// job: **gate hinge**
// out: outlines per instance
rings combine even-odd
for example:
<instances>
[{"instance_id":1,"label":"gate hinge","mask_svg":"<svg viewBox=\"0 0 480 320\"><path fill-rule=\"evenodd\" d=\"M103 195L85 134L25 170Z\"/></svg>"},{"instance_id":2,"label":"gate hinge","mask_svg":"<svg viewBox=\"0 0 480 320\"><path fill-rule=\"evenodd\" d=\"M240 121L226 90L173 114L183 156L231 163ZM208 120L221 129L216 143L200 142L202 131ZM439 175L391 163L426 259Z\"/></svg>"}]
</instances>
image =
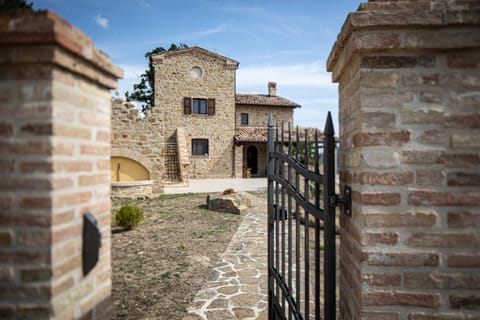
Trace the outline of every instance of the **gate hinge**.
<instances>
[{"instance_id":1,"label":"gate hinge","mask_svg":"<svg viewBox=\"0 0 480 320\"><path fill-rule=\"evenodd\" d=\"M351 216L352 212L351 188L351 187L347 185L345 185L343 191L343 197L340 196L335 194L335 195L330 196L330 197L329 201L331 206L337 206L341 205L343 208L343 213L348 216Z\"/></svg>"}]
</instances>

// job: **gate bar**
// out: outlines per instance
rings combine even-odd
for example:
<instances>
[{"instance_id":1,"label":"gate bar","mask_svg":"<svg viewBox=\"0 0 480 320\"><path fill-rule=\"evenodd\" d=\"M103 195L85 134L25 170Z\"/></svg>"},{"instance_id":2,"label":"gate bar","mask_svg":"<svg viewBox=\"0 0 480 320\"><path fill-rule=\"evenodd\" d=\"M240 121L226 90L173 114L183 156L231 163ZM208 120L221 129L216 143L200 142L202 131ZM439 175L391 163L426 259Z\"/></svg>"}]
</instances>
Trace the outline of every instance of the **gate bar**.
<instances>
[{"instance_id":1,"label":"gate bar","mask_svg":"<svg viewBox=\"0 0 480 320\"><path fill-rule=\"evenodd\" d=\"M332 195L335 195L335 144L333 124L330 111L328 113L324 131L324 171L331 174L324 174L324 202L325 206L324 239L324 289L325 319L335 319L336 315L336 271L335 273L336 265L335 222L335 207L329 200Z\"/></svg>"}]
</instances>

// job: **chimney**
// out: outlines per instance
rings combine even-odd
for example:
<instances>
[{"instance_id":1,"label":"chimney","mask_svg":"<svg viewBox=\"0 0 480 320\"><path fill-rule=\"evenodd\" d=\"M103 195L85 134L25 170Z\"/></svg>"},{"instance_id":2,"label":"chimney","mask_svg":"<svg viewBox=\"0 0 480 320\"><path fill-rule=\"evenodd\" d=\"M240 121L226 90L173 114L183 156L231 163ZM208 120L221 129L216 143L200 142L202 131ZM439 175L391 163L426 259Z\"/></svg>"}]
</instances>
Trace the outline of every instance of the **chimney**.
<instances>
[{"instance_id":1,"label":"chimney","mask_svg":"<svg viewBox=\"0 0 480 320\"><path fill-rule=\"evenodd\" d=\"M276 96L276 84L277 86L276 82L268 82L268 95L274 97Z\"/></svg>"}]
</instances>

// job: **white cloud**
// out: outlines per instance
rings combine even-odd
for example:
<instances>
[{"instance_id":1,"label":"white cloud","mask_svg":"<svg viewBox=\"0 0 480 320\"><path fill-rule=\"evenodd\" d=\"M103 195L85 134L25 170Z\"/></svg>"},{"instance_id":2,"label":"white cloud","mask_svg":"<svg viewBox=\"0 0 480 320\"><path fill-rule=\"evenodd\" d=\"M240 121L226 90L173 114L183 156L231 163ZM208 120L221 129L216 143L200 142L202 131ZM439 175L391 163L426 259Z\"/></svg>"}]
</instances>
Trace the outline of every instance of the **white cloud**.
<instances>
[{"instance_id":1,"label":"white cloud","mask_svg":"<svg viewBox=\"0 0 480 320\"><path fill-rule=\"evenodd\" d=\"M332 111L332 115L335 125L338 121L338 100L337 96L338 88L337 84L332 83L331 76L326 70L325 63L319 60L317 61L287 65L253 65L242 68L241 64L237 74L237 92L242 93L267 92L267 82L272 81L278 82L278 95L300 104L301 108L294 110L294 116L295 124L302 126L309 126L319 128L323 130L326 116L328 111Z\"/></svg>"},{"instance_id":2,"label":"white cloud","mask_svg":"<svg viewBox=\"0 0 480 320\"><path fill-rule=\"evenodd\" d=\"M235 31L246 34L250 37L254 36L258 36L265 33L286 38L295 37L301 37L304 31L298 25L298 23L304 21L306 18L302 16L294 16L291 11L284 14L279 13L278 10L273 9L266 6L236 5L229 4L228 2L223 3L217 4L216 9L224 12L228 14L240 15L248 21L250 22L240 24Z\"/></svg>"},{"instance_id":3,"label":"white cloud","mask_svg":"<svg viewBox=\"0 0 480 320\"><path fill-rule=\"evenodd\" d=\"M185 42L194 40L197 41L201 38L219 33L220 33L226 30L226 26L227 25L223 24L221 25L215 26L211 28L203 30L201 30L189 33L175 35L171 37L167 38L160 42L176 42L180 39L181 42ZM159 41L154 41L157 42Z\"/></svg>"},{"instance_id":4,"label":"white cloud","mask_svg":"<svg viewBox=\"0 0 480 320\"><path fill-rule=\"evenodd\" d=\"M103 28L107 28L109 24L109 20L101 15L99 14L97 14L94 18L95 22L100 26Z\"/></svg>"},{"instance_id":5,"label":"white cloud","mask_svg":"<svg viewBox=\"0 0 480 320\"><path fill-rule=\"evenodd\" d=\"M144 73L147 68L147 65L119 65L124 71L124 77L118 81L118 86L117 90L122 98L127 90L131 93L133 90L133 84L138 83L140 79L140 75Z\"/></svg>"},{"instance_id":6,"label":"white cloud","mask_svg":"<svg viewBox=\"0 0 480 320\"><path fill-rule=\"evenodd\" d=\"M334 86L331 81L331 76L326 72L324 63L320 61L315 61L311 63L288 65L253 66L249 66L245 68L240 67L237 73L237 84L238 88L250 88L259 86L264 87L268 81L272 81L276 82L283 87L285 86L325 88Z\"/></svg>"},{"instance_id":7,"label":"white cloud","mask_svg":"<svg viewBox=\"0 0 480 320\"><path fill-rule=\"evenodd\" d=\"M124 71L124 79L137 79L141 76L140 75L144 73L148 66L147 67L147 64L143 65L120 65L120 66Z\"/></svg>"},{"instance_id":8,"label":"white cloud","mask_svg":"<svg viewBox=\"0 0 480 320\"><path fill-rule=\"evenodd\" d=\"M237 5L227 4L221 5L217 4L214 6L219 9L225 11L238 14L239 13L243 14L258 15L263 14L267 12L264 8L257 6L247 6Z\"/></svg>"},{"instance_id":9,"label":"white cloud","mask_svg":"<svg viewBox=\"0 0 480 320\"><path fill-rule=\"evenodd\" d=\"M143 0L136 0L136 3L139 5L144 7L145 8L149 8L150 6L150 5L149 1Z\"/></svg>"},{"instance_id":10,"label":"white cloud","mask_svg":"<svg viewBox=\"0 0 480 320\"><path fill-rule=\"evenodd\" d=\"M201 36L206 36L222 32L225 30L225 25L221 25L208 29L184 35L184 37L192 38L203 37Z\"/></svg>"},{"instance_id":11,"label":"white cloud","mask_svg":"<svg viewBox=\"0 0 480 320\"><path fill-rule=\"evenodd\" d=\"M332 118L334 125L335 130L338 134L338 109L336 106L337 102L331 103L326 104L322 103L308 103L302 104L302 107L294 110L294 120L296 125L310 127L314 127L319 128L323 130L325 126L326 117L329 110L331 112Z\"/></svg>"}]
</instances>

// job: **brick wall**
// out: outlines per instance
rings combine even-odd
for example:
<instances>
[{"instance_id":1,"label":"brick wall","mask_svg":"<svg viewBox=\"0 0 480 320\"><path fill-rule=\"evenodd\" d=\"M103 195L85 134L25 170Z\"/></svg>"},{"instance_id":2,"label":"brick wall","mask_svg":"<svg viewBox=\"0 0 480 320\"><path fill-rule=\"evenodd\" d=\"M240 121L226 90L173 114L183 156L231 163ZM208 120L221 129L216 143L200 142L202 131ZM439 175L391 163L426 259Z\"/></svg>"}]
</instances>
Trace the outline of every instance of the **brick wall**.
<instances>
[{"instance_id":1,"label":"brick wall","mask_svg":"<svg viewBox=\"0 0 480 320\"><path fill-rule=\"evenodd\" d=\"M371 1L361 5L358 11L348 16L328 61L328 70L333 72L333 80L339 83L340 103L341 181L351 185L353 190L353 217L341 217L340 282L342 319L471 319L480 317L480 278L478 271L480 264L480 182L480 3L476 1Z\"/></svg>"},{"instance_id":2,"label":"brick wall","mask_svg":"<svg viewBox=\"0 0 480 320\"><path fill-rule=\"evenodd\" d=\"M122 74L121 70L111 64L106 56L94 47L90 39L54 13L44 11L32 13L0 14L0 112L0 222L0 318L8 319L108 319L111 311L110 220L110 102L109 89L116 87L116 79ZM99 264L85 277L82 272L82 237L83 215L89 211L96 217L102 236Z\"/></svg>"}]
</instances>

